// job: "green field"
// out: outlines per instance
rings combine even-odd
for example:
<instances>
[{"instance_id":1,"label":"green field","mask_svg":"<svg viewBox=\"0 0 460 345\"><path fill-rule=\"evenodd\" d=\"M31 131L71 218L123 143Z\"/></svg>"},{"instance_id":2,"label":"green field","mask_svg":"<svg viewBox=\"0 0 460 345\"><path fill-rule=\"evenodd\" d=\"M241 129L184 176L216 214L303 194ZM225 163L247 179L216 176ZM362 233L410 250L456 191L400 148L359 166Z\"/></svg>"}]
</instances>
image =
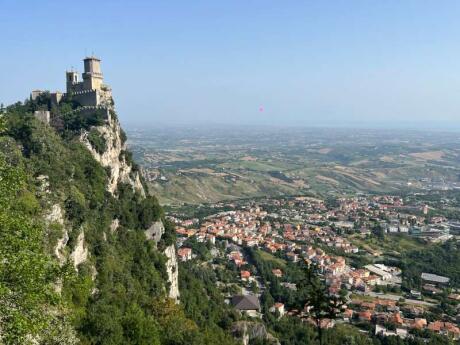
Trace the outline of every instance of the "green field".
<instances>
[{"instance_id":1,"label":"green field","mask_svg":"<svg viewBox=\"0 0 460 345\"><path fill-rule=\"evenodd\" d=\"M258 253L264 261L272 262L280 268L282 269L283 268L286 266L286 261L271 254L267 252L262 250L257 250Z\"/></svg>"},{"instance_id":2,"label":"green field","mask_svg":"<svg viewBox=\"0 0 460 345\"><path fill-rule=\"evenodd\" d=\"M254 197L307 194L323 197L332 193L339 195L349 195L357 192L401 194L437 188L452 189L460 186L460 139L454 134L399 131L316 130L270 129L259 130L241 129L233 133L224 128L211 135L203 129L179 134L175 132L167 136L167 141L157 139L158 133L137 132L138 142L130 142L130 147L135 153L135 158L141 162L143 170L154 177L149 180L151 188L163 204L206 203Z\"/></svg>"},{"instance_id":3,"label":"green field","mask_svg":"<svg viewBox=\"0 0 460 345\"><path fill-rule=\"evenodd\" d=\"M384 239L380 239L373 237L364 238L359 235L353 235L349 237L350 241L354 244L361 248L368 249L373 251L380 252L384 255L393 256L397 256L401 253L414 250L421 250L427 247L427 244L416 238L403 234L392 234L390 235L386 235Z\"/></svg>"}]
</instances>

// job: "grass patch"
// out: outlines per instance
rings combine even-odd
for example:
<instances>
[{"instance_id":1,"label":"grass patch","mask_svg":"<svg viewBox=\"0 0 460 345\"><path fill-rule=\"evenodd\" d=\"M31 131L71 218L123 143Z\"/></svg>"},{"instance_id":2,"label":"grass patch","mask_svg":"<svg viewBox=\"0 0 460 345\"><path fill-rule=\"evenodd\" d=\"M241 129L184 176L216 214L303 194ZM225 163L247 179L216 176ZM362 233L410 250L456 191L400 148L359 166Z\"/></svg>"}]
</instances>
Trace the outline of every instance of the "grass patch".
<instances>
[{"instance_id":1,"label":"grass patch","mask_svg":"<svg viewBox=\"0 0 460 345\"><path fill-rule=\"evenodd\" d=\"M375 297L365 295L351 294L350 297L351 300L354 301L361 301L368 302L372 302L377 298L373 298Z\"/></svg>"},{"instance_id":2,"label":"grass patch","mask_svg":"<svg viewBox=\"0 0 460 345\"><path fill-rule=\"evenodd\" d=\"M427 245L418 239L406 234L392 234L390 235L386 235L384 240L378 239L374 237L368 237L364 238L357 235L350 236L350 241L354 244L366 250L371 251L381 252L385 255L393 256L396 252L400 254L410 251L416 250L420 250L425 249Z\"/></svg>"},{"instance_id":3,"label":"grass patch","mask_svg":"<svg viewBox=\"0 0 460 345\"><path fill-rule=\"evenodd\" d=\"M286 261L271 254L267 252L262 250L258 250L258 252L262 259L265 261L271 262L276 265L280 267L280 268L284 268L286 265Z\"/></svg>"}]
</instances>

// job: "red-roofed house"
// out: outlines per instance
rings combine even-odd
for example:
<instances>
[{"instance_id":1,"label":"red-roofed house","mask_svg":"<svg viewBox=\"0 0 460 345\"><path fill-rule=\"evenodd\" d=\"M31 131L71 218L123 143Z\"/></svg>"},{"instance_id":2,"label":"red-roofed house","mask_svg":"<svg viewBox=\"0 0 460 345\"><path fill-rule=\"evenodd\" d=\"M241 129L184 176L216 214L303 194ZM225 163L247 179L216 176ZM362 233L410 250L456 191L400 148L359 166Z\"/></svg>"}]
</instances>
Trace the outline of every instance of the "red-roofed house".
<instances>
[{"instance_id":1,"label":"red-roofed house","mask_svg":"<svg viewBox=\"0 0 460 345\"><path fill-rule=\"evenodd\" d=\"M277 303L276 303L270 308L270 312L275 313L277 312L281 318L285 313L284 304L279 302Z\"/></svg>"},{"instance_id":2,"label":"red-roofed house","mask_svg":"<svg viewBox=\"0 0 460 345\"><path fill-rule=\"evenodd\" d=\"M180 260L184 262L192 259L192 249L190 248L179 248L178 251L178 255Z\"/></svg>"},{"instance_id":3,"label":"red-roofed house","mask_svg":"<svg viewBox=\"0 0 460 345\"><path fill-rule=\"evenodd\" d=\"M241 280L246 281L248 281L251 276L251 273L248 271L244 270L240 272L240 274Z\"/></svg>"},{"instance_id":4,"label":"red-roofed house","mask_svg":"<svg viewBox=\"0 0 460 345\"><path fill-rule=\"evenodd\" d=\"M274 275L279 278L281 278L283 275L282 271L279 269L273 269L272 271L273 275Z\"/></svg>"}]
</instances>

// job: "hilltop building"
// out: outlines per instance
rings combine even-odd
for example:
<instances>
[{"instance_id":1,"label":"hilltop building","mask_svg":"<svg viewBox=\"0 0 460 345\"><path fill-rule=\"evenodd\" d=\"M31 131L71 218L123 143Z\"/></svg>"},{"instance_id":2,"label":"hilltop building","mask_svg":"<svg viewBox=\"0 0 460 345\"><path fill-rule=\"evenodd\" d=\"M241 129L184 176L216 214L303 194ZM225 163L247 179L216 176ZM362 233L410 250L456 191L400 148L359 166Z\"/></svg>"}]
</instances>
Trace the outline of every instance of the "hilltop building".
<instances>
[{"instance_id":1,"label":"hilltop building","mask_svg":"<svg viewBox=\"0 0 460 345\"><path fill-rule=\"evenodd\" d=\"M94 56L84 58L84 71L82 74L82 79L80 82L78 72L73 70L69 71L66 71L66 94L58 91L50 94L52 104L59 104L64 97L68 97L79 104L80 106L93 108L94 107L109 108L113 106L111 88L103 83L104 82L100 64L101 60ZM37 90L33 90L30 95L31 101L36 99L45 91Z\"/></svg>"},{"instance_id":2,"label":"hilltop building","mask_svg":"<svg viewBox=\"0 0 460 345\"><path fill-rule=\"evenodd\" d=\"M73 100L78 102L83 106L112 106L112 99L111 88L103 83L103 76L100 65L101 60L96 57L93 56L84 58L84 71L82 74L82 81L79 80L77 71L66 71L66 87L67 95L72 97Z\"/></svg>"}]
</instances>

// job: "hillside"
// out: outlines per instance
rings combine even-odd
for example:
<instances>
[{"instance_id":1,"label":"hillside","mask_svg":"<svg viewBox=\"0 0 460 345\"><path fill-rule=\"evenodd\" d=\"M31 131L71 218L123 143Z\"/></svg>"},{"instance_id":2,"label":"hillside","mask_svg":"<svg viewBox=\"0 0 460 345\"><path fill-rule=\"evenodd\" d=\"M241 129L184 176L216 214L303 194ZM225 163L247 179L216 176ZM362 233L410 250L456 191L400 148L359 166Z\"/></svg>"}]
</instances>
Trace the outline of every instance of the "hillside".
<instances>
[{"instance_id":1,"label":"hillside","mask_svg":"<svg viewBox=\"0 0 460 345\"><path fill-rule=\"evenodd\" d=\"M219 318L198 324L187 316L178 300L178 268L175 254L174 233L155 197L149 196L143 179L125 146L126 136L120 126L113 107L85 108L69 97L61 100L58 105L53 104L49 93L44 92L34 100L14 104L3 110L0 140L0 206L0 253L3 259L0 265L0 344L233 344L233 337L214 323L224 316L226 308L219 305ZM50 111L49 121L38 116L36 111Z\"/></svg>"}]
</instances>

